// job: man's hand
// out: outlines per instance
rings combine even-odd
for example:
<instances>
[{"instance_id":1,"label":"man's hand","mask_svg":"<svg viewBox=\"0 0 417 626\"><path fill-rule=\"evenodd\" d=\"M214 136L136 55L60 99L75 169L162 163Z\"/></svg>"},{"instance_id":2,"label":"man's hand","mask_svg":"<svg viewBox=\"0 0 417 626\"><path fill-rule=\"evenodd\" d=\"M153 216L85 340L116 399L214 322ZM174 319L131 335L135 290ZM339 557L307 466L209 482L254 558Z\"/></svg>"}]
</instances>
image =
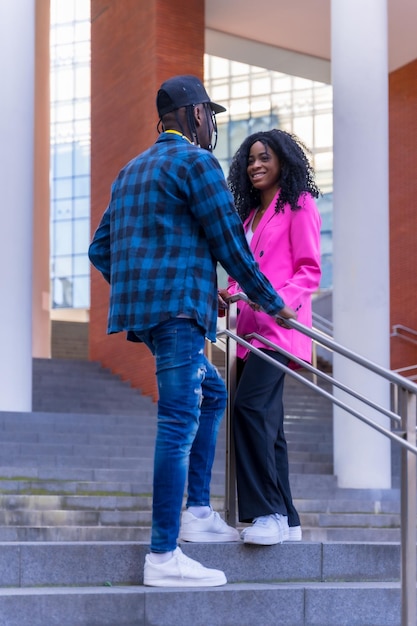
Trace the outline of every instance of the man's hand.
<instances>
[{"instance_id":1,"label":"man's hand","mask_svg":"<svg viewBox=\"0 0 417 626\"><path fill-rule=\"evenodd\" d=\"M275 318L278 325L284 328L291 328L291 326L290 326L285 323L285 319L293 319L297 319L297 313L290 307L286 305L280 310L279 314L279 318L278 316Z\"/></svg>"},{"instance_id":2,"label":"man's hand","mask_svg":"<svg viewBox=\"0 0 417 626\"><path fill-rule=\"evenodd\" d=\"M226 309L228 309L228 303L227 301L229 297L230 299L230 295L227 290L228 289L219 289L218 292L218 317L224 317Z\"/></svg>"}]
</instances>

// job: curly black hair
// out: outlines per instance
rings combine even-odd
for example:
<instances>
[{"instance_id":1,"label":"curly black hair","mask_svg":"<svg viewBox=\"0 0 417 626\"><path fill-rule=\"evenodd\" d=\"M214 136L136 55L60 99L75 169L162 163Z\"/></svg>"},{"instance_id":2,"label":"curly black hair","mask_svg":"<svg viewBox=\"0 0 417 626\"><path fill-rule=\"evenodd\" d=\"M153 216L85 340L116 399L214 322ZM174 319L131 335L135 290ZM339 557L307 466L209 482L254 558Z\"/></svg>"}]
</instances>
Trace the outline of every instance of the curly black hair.
<instances>
[{"instance_id":1,"label":"curly black hair","mask_svg":"<svg viewBox=\"0 0 417 626\"><path fill-rule=\"evenodd\" d=\"M235 154L232 160L227 181L234 198L236 208L242 220L246 219L252 209L260 205L260 192L253 187L247 174L248 159L251 147L257 141L270 148L278 157L281 168L279 184L281 190L277 200L276 211L284 211L284 205L288 203L293 211L300 208L298 203L301 194L307 192L316 198L320 195L320 191L316 184L314 170L307 157L309 151L299 138L288 132L277 129L257 132L247 137Z\"/></svg>"}]
</instances>

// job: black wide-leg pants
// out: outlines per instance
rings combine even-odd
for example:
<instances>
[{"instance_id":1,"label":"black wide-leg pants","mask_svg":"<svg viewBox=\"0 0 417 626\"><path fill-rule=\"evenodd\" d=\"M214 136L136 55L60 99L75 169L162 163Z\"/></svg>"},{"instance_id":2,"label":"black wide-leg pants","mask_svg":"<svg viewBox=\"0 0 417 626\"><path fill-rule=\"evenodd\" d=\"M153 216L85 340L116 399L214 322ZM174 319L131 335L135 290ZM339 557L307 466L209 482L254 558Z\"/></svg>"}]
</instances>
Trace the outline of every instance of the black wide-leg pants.
<instances>
[{"instance_id":1,"label":"black wide-leg pants","mask_svg":"<svg viewBox=\"0 0 417 626\"><path fill-rule=\"evenodd\" d=\"M233 428L236 457L236 468L239 520L246 523L252 522L255 517L277 513L288 516L289 526L297 526L301 523L298 514L293 504L290 486L287 446L284 431L283 391L285 374L281 369L265 361L253 353L249 353L246 361L238 360L238 384L235 397L233 417ZM286 366L289 362L288 358L275 351L261 350Z\"/></svg>"}]
</instances>

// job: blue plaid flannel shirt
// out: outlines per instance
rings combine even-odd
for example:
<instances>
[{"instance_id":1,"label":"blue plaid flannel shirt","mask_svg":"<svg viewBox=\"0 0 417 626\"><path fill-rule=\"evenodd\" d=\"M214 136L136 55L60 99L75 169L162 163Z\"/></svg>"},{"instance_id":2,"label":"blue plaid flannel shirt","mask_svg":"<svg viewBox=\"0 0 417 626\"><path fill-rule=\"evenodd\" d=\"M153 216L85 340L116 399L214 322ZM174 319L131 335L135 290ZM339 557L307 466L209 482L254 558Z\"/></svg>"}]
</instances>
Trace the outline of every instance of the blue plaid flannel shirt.
<instances>
[{"instance_id":1,"label":"blue plaid flannel shirt","mask_svg":"<svg viewBox=\"0 0 417 626\"><path fill-rule=\"evenodd\" d=\"M194 318L211 341L215 341L217 318L217 261L239 283L250 299L258 303L270 314L276 314L285 304L260 271L247 244L240 218L237 213L222 170L218 161L210 152L193 145L179 135L163 132L153 146L129 162L120 172L112 186L110 202L95 233L89 248L90 261L110 284L110 297L107 333L128 331L128 338L132 338L132 333L143 331L180 314Z\"/></svg>"}]
</instances>

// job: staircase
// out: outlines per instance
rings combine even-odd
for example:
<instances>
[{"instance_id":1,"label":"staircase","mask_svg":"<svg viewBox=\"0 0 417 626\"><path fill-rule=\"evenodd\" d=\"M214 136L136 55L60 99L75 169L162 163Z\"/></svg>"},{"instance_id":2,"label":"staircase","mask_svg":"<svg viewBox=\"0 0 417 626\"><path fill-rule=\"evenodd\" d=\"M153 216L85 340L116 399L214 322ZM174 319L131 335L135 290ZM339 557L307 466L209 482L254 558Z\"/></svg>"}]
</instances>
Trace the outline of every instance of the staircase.
<instances>
[{"instance_id":1,"label":"staircase","mask_svg":"<svg viewBox=\"0 0 417 626\"><path fill-rule=\"evenodd\" d=\"M237 544L183 544L183 552L205 564L225 570L230 584L221 588L193 590L154 589L141 586L143 561L148 548L151 511L152 461L156 422L156 404L94 363L35 359L33 366L33 413L0 413L0 624L6 626L122 626L126 625L207 626L284 625L299 626L380 626L401 624L400 596L399 491L340 490L332 473L332 425L330 404L287 376L285 393L286 425L293 493L303 526L303 542L262 548ZM224 424L219 439L212 481L213 506L221 512L224 506L224 461L225 445Z\"/></svg>"}]
</instances>

